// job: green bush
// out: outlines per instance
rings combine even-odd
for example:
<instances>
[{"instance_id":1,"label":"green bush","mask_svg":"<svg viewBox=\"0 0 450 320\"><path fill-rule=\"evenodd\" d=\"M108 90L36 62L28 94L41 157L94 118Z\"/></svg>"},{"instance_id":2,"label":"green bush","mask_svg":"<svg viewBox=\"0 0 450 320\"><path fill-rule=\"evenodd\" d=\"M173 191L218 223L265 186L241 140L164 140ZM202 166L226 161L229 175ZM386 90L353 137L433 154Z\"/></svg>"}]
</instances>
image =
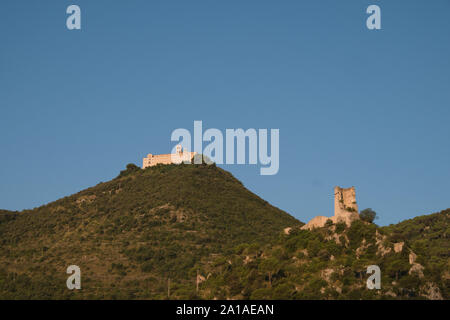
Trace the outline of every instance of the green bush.
<instances>
[{"instance_id":1,"label":"green bush","mask_svg":"<svg viewBox=\"0 0 450 320\"><path fill-rule=\"evenodd\" d=\"M361 220L371 223L373 223L374 220L378 218L376 212L370 208L366 208L368 209L365 209L360 212L360 216Z\"/></svg>"}]
</instances>

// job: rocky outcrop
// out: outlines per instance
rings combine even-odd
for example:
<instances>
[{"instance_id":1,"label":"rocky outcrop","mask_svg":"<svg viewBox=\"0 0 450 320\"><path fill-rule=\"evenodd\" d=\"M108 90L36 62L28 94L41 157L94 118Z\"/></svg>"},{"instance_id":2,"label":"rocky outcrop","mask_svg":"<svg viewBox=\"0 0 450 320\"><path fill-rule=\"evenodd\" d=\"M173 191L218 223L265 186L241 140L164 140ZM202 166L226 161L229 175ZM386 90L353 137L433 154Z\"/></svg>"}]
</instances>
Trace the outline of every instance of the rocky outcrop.
<instances>
[{"instance_id":1,"label":"rocky outcrop","mask_svg":"<svg viewBox=\"0 0 450 320\"><path fill-rule=\"evenodd\" d=\"M420 288L423 294L423 296L430 300L443 300L442 294L436 284L430 282Z\"/></svg>"},{"instance_id":2,"label":"rocky outcrop","mask_svg":"<svg viewBox=\"0 0 450 320\"><path fill-rule=\"evenodd\" d=\"M394 243L394 252L397 253L401 252L403 250L404 242L400 242L398 243Z\"/></svg>"},{"instance_id":3,"label":"rocky outcrop","mask_svg":"<svg viewBox=\"0 0 450 320\"><path fill-rule=\"evenodd\" d=\"M328 282L330 282L331 276L334 272L334 270L330 268L326 268L328 269L325 269L321 271L321 275L322 279L323 279Z\"/></svg>"},{"instance_id":4,"label":"rocky outcrop","mask_svg":"<svg viewBox=\"0 0 450 320\"><path fill-rule=\"evenodd\" d=\"M377 249L377 254L383 256L384 256L392 251L390 247L386 247L384 244L387 238L388 237L384 236L377 231L379 230L376 230L376 235L375 233Z\"/></svg>"},{"instance_id":5,"label":"rocky outcrop","mask_svg":"<svg viewBox=\"0 0 450 320\"><path fill-rule=\"evenodd\" d=\"M310 230L314 228L319 228L325 226L327 220L331 219L331 218L323 216L316 216L308 222L308 223L301 227L301 229L305 230L306 229Z\"/></svg>"},{"instance_id":6,"label":"rocky outcrop","mask_svg":"<svg viewBox=\"0 0 450 320\"><path fill-rule=\"evenodd\" d=\"M360 247L357 248L355 252L357 259L366 251L369 246L369 245L364 237L361 243Z\"/></svg>"},{"instance_id":7,"label":"rocky outcrop","mask_svg":"<svg viewBox=\"0 0 450 320\"><path fill-rule=\"evenodd\" d=\"M420 278L424 278L424 274L423 272L424 268L421 264L415 263L414 263L410 269L408 273L410 275L416 275Z\"/></svg>"},{"instance_id":8,"label":"rocky outcrop","mask_svg":"<svg viewBox=\"0 0 450 320\"><path fill-rule=\"evenodd\" d=\"M410 264L414 264L417 258L417 256L412 250L409 255L409 262Z\"/></svg>"},{"instance_id":9,"label":"rocky outcrop","mask_svg":"<svg viewBox=\"0 0 450 320\"><path fill-rule=\"evenodd\" d=\"M417 256L413 251L410 251L409 258L409 263L412 265L408 273L410 275L415 275L419 277L420 278L424 278L424 272L423 274L424 267L420 264L416 262Z\"/></svg>"}]
</instances>

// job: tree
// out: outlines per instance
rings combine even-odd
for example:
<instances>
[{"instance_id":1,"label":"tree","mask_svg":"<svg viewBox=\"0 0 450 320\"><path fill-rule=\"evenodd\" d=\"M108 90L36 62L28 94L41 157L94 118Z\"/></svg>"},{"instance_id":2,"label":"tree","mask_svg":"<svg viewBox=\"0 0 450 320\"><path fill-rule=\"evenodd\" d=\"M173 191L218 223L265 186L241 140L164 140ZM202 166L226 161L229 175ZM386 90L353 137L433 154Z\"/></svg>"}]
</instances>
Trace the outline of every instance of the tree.
<instances>
[{"instance_id":1,"label":"tree","mask_svg":"<svg viewBox=\"0 0 450 320\"><path fill-rule=\"evenodd\" d=\"M362 259L357 259L353 261L352 266L352 268L355 274L357 274L361 282L363 279L363 275L366 274L368 264L369 266L370 264L366 259L360 258Z\"/></svg>"},{"instance_id":2,"label":"tree","mask_svg":"<svg viewBox=\"0 0 450 320\"><path fill-rule=\"evenodd\" d=\"M370 208L366 208L368 209L365 209L360 212L360 216L361 220L371 223L373 223L374 220L378 218L376 212Z\"/></svg>"},{"instance_id":3,"label":"tree","mask_svg":"<svg viewBox=\"0 0 450 320\"><path fill-rule=\"evenodd\" d=\"M402 275L408 272L409 268L409 264L408 263L405 259L398 258L394 260L389 264L388 265L387 270L388 274L392 277L395 277L395 280L398 281L400 275Z\"/></svg>"},{"instance_id":4,"label":"tree","mask_svg":"<svg viewBox=\"0 0 450 320\"><path fill-rule=\"evenodd\" d=\"M272 286L272 275L276 273L279 270L280 266L278 262L279 261L272 257L265 259L260 263L260 266L259 266L262 271L268 274L269 286L270 289Z\"/></svg>"},{"instance_id":5,"label":"tree","mask_svg":"<svg viewBox=\"0 0 450 320\"><path fill-rule=\"evenodd\" d=\"M130 175L141 170L141 168L132 163L130 163L126 165L126 169L121 171L118 177L118 178Z\"/></svg>"}]
</instances>

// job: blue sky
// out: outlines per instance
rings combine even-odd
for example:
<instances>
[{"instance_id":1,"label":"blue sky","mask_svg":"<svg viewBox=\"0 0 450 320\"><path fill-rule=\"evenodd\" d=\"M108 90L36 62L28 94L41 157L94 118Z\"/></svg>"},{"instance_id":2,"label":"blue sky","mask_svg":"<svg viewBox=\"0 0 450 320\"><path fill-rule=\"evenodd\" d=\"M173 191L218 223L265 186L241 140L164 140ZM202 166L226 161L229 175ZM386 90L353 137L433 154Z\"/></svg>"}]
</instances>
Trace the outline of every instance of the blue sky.
<instances>
[{"instance_id":1,"label":"blue sky","mask_svg":"<svg viewBox=\"0 0 450 320\"><path fill-rule=\"evenodd\" d=\"M425 1L263 1L259 0L229 1L119 1L49 0L43 1L1 0L0 5L0 148L0 208L14 210L35 207L112 178L131 161L141 166L142 157L149 153L166 153L174 147L169 136L175 128L193 129L193 120L202 120L204 128L280 128L280 170L276 176L260 176L258 166L225 166L253 192L305 222L316 215L333 215L333 186L355 186L360 209L371 207L381 216L377 223L384 225L450 207L450 124L450 2L446 0ZM66 8L71 4L80 5L82 12L82 31L66 30ZM381 6L382 30L372 32L366 28L366 9L371 3Z\"/></svg>"}]
</instances>

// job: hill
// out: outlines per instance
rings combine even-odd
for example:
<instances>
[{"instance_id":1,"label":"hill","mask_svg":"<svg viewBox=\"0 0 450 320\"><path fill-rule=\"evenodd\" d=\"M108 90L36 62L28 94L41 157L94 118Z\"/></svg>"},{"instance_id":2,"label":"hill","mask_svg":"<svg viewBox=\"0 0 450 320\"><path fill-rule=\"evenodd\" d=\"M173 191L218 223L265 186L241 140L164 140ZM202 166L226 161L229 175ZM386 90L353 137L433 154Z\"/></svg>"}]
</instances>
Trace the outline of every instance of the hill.
<instances>
[{"instance_id":1,"label":"hill","mask_svg":"<svg viewBox=\"0 0 450 320\"><path fill-rule=\"evenodd\" d=\"M0 298L165 298L168 277L172 279L174 295L184 296L192 294L192 276L201 264L210 262L216 255L230 254L235 246L244 243L260 244L269 242L286 227L302 224L288 214L274 207L248 190L229 173L213 165L161 165L143 170L131 164L117 178L35 209L16 213L5 211L0 212ZM65 286L66 268L73 264L81 266L84 289L77 292L70 292Z\"/></svg>"},{"instance_id":2,"label":"hill","mask_svg":"<svg viewBox=\"0 0 450 320\"><path fill-rule=\"evenodd\" d=\"M330 221L325 227L311 230L301 230L295 227L288 235L280 234L277 240L261 247L243 245L236 247L234 254L216 260L213 265L205 268L203 272L211 275L202 288L205 298L274 299L450 299L450 293L450 208L441 212L408 220L388 227L380 227L360 220L356 221L349 227L342 223L334 224ZM368 265L378 265L381 271L381 290L368 290L366 285L367 277L366 270Z\"/></svg>"},{"instance_id":3,"label":"hill","mask_svg":"<svg viewBox=\"0 0 450 320\"><path fill-rule=\"evenodd\" d=\"M0 211L0 299L119 299L309 299L450 299L450 209L404 221L398 224L382 227L359 219L350 226L329 220L324 227L308 230L299 229L303 224L288 214L272 206L248 190L229 173L213 165L171 165L151 167L144 170L130 164L117 178L38 208L20 212ZM82 275L82 289L71 291L66 288L66 268L71 264L79 265ZM368 265L378 265L381 271L381 290L368 290L366 286Z\"/></svg>"}]
</instances>

